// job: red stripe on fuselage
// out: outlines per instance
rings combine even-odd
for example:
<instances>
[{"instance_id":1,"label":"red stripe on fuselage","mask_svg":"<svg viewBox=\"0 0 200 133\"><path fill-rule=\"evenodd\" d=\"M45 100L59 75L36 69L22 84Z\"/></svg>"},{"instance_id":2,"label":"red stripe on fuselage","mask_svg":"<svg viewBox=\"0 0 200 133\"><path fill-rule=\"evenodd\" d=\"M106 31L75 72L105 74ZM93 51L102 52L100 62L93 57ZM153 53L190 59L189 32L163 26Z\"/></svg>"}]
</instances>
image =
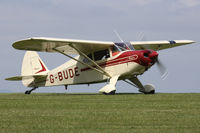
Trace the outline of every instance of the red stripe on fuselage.
<instances>
[{"instance_id":1,"label":"red stripe on fuselage","mask_svg":"<svg viewBox=\"0 0 200 133\"><path fill-rule=\"evenodd\" d=\"M126 52L125 52L120 55L114 59L101 63L97 64L100 66L104 68L106 67L113 66L126 63L131 62L135 62L139 64L139 59L138 61L139 55L138 55L139 53L135 51L128 51ZM81 69L81 73L83 71L86 71L92 69L88 67L86 68ZM95 66L91 66L95 68L97 67Z\"/></svg>"}]
</instances>

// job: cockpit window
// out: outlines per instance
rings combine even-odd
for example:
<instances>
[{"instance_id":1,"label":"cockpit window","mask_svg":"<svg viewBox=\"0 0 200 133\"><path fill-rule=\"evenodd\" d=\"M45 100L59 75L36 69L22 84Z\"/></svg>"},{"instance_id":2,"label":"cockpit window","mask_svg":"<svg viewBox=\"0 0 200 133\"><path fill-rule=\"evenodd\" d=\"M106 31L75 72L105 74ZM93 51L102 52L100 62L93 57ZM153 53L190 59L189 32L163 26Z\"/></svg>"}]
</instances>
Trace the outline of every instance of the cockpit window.
<instances>
[{"instance_id":1,"label":"cockpit window","mask_svg":"<svg viewBox=\"0 0 200 133\"><path fill-rule=\"evenodd\" d=\"M107 48L106 50L102 50L100 51L94 52L94 59L95 61L102 60L106 59L110 57L109 51Z\"/></svg>"},{"instance_id":2,"label":"cockpit window","mask_svg":"<svg viewBox=\"0 0 200 133\"><path fill-rule=\"evenodd\" d=\"M115 43L115 45L116 45L122 50L120 51L130 50L134 50L133 46L128 42L124 43L123 42L121 43Z\"/></svg>"},{"instance_id":3,"label":"cockpit window","mask_svg":"<svg viewBox=\"0 0 200 133\"><path fill-rule=\"evenodd\" d=\"M115 45L111 47L112 55L113 56L117 55L121 50L120 47L119 49L117 45Z\"/></svg>"},{"instance_id":4,"label":"cockpit window","mask_svg":"<svg viewBox=\"0 0 200 133\"><path fill-rule=\"evenodd\" d=\"M92 54L89 54L88 56L91 60L92 58Z\"/></svg>"},{"instance_id":5,"label":"cockpit window","mask_svg":"<svg viewBox=\"0 0 200 133\"><path fill-rule=\"evenodd\" d=\"M86 58L84 58L83 61L84 63L88 63L90 61ZM87 55L89 58L93 60L92 58L92 54Z\"/></svg>"},{"instance_id":6,"label":"cockpit window","mask_svg":"<svg viewBox=\"0 0 200 133\"><path fill-rule=\"evenodd\" d=\"M128 42L126 43L128 47L132 50L135 50L133 46L133 44L132 46L130 42Z\"/></svg>"},{"instance_id":7,"label":"cockpit window","mask_svg":"<svg viewBox=\"0 0 200 133\"><path fill-rule=\"evenodd\" d=\"M120 52L122 50L120 49L115 45L111 48L113 54L115 52Z\"/></svg>"}]
</instances>

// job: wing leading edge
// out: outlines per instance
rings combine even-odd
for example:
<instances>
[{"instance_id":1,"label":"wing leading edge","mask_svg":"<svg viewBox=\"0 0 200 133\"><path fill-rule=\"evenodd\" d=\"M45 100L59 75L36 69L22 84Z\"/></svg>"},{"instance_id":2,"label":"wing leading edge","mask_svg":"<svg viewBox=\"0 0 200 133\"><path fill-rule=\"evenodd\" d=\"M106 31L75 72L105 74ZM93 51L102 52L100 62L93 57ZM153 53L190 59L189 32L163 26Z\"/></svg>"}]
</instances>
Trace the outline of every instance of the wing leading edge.
<instances>
[{"instance_id":1,"label":"wing leading edge","mask_svg":"<svg viewBox=\"0 0 200 133\"><path fill-rule=\"evenodd\" d=\"M105 49L111 47L109 46L113 46L114 44L113 42L99 41L78 40L68 39L49 38L42 38L36 37L38 38L30 38L23 40L18 41L13 44L13 46L15 49L24 50L38 51L47 52L57 52L53 49L59 49L66 53L67 54L78 54L78 52L72 47L75 47L81 51L86 54L89 53Z\"/></svg>"}]
</instances>

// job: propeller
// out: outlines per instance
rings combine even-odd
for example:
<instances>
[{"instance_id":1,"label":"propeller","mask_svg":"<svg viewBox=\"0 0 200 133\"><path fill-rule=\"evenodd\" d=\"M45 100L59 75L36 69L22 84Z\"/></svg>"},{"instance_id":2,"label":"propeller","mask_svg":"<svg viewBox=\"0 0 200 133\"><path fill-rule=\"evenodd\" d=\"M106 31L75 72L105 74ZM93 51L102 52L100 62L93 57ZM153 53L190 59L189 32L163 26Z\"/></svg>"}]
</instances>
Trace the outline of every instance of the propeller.
<instances>
[{"instance_id":1,"label":"propeller","mask_svg":"<svg viewBox=\"0 0 200 133\"><path fill-rule=\"evenodd\" d=\"M139 41L146 41L147 39L144 33L143 32L139 32L137 39Z\"/></svg>"},{"instance_id":2,"label":"propeller","mask_svg":"<svg viewBox=\"0 0 200 133\"><path fill-rule=\"evenodd\" d=\"M162 63L160 59L157 58L156 64L160 73L162 81L163 80L165 80L168 75L168 71L164 64Z\"/></svg>"},{"instance_id":3,"label":"propeller","mask_svg":"<svg viewBox=\"0 0 200 133\"><path fill-rule=\"evenodd\" d=\"M166 67L158 57L157 56L156 63L157 66L159 73L160 71L161 79L164 80L166 79L168 75L168 71ZM140 32L138 36L138 40L141 41L146 41L147 40L145 34L142 32ZM150 45L146 45L145 44L144 49L152 49L148 46Z\"/></svg>"}]
</instances>

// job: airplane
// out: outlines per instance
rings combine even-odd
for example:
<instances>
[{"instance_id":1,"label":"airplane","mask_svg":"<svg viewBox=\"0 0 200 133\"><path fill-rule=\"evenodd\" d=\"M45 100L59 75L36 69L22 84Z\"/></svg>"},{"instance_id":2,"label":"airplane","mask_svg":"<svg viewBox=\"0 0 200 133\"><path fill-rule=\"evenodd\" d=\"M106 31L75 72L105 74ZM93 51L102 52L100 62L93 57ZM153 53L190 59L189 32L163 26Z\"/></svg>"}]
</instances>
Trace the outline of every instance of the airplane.
<instances>
[{"instance_id":1,"label":"airplane","mask_svg":"<svg viewBox=\"0 0 200 133\"><path fill-rule=\"evenodd\" d=\"M116 90L116 84L118 80L122 80L132 85L137 88L139 92L146 94L155 94L155 87L151 84L143 85L138 78L138 75L141 75L148 70L156 63L161 73L161 77L165 77L167 72L166 67L162 64L158 58L158 51L183 45L195 43L191 40L181 40L159 41L140 41L122 42L100 41L83 40L67 39L56 38L38 37L33 37L14 42L12 46L16 49L21 50L27 50L24 56L21 72L20 76L11 77L5 79L12 81L22 81L23 85L32 89L25 91L25 94L29 94L33 91L39 87L58 86L65 86L65 89L67 89L68 85L83 84L92 84L96 83L107 82L107 84L99 90L100 93L107 94L115 94ZM62 54L71 59L62 65L52 70L48 70L48 69L42 60L39 56L36 51L43 52L56 52Z\"/></svg>"}]
</instances>

